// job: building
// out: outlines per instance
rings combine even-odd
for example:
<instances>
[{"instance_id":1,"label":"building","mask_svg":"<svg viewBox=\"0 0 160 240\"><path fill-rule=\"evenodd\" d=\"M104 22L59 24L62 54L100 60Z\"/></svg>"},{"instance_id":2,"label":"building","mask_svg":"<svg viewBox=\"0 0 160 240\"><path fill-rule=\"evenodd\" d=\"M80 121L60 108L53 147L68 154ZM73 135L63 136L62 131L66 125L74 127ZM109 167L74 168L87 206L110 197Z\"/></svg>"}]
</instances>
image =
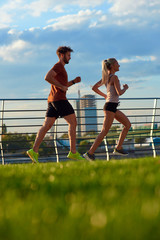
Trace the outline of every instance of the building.
<instances>
[{"instance_id":1,"label":"building","mask_svg":"<svg viewBox=\"0 0 160 240\"><path fill-rule=\"evenodd\" d=\"M79 124L80 122L80 128L81 136L82 136L88 132L97 132L97 111L95 95L85 95L80 99L79 103L80 111L80 119Z\"/></svg>"},{"instance_id":2,"label":"building","mask_svg":"<svg viewBox=\"0 0 160 240\"><path fill-rule=\"evenodd\" d=\"M76 113L77 123L77 135L80 136L81 136L81 117L80 102L80 90L78 90L78 99L76 101L76 109L77 115Z\"/></svg>"}]
</instances>

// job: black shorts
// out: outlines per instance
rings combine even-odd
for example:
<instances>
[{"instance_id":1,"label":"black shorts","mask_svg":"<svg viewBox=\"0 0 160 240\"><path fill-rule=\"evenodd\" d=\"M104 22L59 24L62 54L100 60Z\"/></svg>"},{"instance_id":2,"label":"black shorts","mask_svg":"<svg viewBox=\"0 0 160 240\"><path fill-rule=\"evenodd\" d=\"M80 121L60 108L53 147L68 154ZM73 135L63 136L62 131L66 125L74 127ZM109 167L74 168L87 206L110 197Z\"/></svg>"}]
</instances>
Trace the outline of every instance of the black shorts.
<instances>
[{"instance_id":1,"label":"black shorts","mask_svg":"<svg viewBox=\"0 0 160 240\"><path fill-rule=\"evenodd\" d=\"M69 100L58 100L60 101L49 102L48 104L48 108L46 112L46 117L53 117L57 118L60 117L64 117L74 113L74 110L72 106L68 101Z\"/></svg>"},{"instance_id":2,"label":"black shorts","mask_svg":"<svg viewBox=\"0 0 160 240\"><path fill-rule=\"evenodd\" d=\"M110 111L115 113L117 110L117 105L118 107L119 103L110 102L106 102L103 108L104 111Z\"/></svg>"}]
</instances>

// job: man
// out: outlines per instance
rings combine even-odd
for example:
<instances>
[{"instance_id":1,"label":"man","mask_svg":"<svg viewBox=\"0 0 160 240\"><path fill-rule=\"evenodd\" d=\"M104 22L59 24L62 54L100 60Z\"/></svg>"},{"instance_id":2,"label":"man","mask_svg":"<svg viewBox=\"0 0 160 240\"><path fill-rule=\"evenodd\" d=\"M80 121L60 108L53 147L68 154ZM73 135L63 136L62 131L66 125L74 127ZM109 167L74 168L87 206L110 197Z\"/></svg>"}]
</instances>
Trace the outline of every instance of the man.
<instances>
[{"instance_id":1,"label":"man","mask_svg":"<svg viewBox=\"0 0 160 240\"><path fill-rule=\"evenodd\" d=\"M85 160L76 150L76 127L77 123L75 113L73 108L66 98L66 93L69 87L81 81L81 77L77 77L73 80L68 82L68 76L64 66L70 62L71 56L71 52L74 52L70 47L62 46L57 49L56 53L58 56L59 60L53 67L45 76L45 80L51 84L51 89L50 93L48 97L48 107L44 123L37 134L33 148L27 151L28 155L34 163L38 163L38 153L39 147L44 137L47 132L53 125L55 121L58 117L62 117L65 119L69 126L68 132L70 144L70 151L67 157L71 159L80 160Z\"/></svg>"}]
</instances>

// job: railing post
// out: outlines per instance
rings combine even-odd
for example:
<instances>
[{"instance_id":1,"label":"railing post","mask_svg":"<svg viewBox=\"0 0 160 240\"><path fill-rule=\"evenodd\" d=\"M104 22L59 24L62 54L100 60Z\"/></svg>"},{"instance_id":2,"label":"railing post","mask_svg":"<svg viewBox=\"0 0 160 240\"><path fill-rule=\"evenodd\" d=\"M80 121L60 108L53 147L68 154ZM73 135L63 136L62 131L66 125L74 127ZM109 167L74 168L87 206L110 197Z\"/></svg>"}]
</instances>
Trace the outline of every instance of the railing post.
<instances>
[{"instance_id":1,"label":"railing post","mask_svg":"<svg viewBox=\"0 0 160 240\"><path fill-rule=\"evenodd\" d=\"M154 159L156 156L155 143L154 145L153 136L154 125L155 119L156 109L157 103L157 99L154 99L154 104L152 117L152 121L150 135L151 142L152 146L153 154Z\"/></svg>"},{"instance_id":2,"label":"railing post","mask_svg":"<svg viewBox=\"0 0 160 240\"><path fill-rule=\"evenodd\" d=\"M109 154L107 142L106 137L105 137L103 141L104 141L104 143L106 151L107 161L109 161Z\"/></svg>"},{"instance_id":3,"label":"railing post","mask_svg":"<svg viewBox=\"0 0 160 240\"><path fill-rule=\"evenodd\" d=\"M57 137L57 130L58 118L55 122L54 129L54 144L57 161L58 164L59 161L59 157L57 143L57 139L56 141Z\"/></svg>"},{"instance_id":4,"label":"railing post","mask_svg":"<svg viewBox=\"0 0 160 240\"><path fill-rule=\"evenodd\" d=\"M3 125L4 111L4 100L2 100L2 105L1 120L1 135L0 139L1 143L0 141L1 150L2 164L3 166L4 164L4 156L3 145L2 140L3 142L2 134L3 136Z\"/></svg>"}]
</instances>

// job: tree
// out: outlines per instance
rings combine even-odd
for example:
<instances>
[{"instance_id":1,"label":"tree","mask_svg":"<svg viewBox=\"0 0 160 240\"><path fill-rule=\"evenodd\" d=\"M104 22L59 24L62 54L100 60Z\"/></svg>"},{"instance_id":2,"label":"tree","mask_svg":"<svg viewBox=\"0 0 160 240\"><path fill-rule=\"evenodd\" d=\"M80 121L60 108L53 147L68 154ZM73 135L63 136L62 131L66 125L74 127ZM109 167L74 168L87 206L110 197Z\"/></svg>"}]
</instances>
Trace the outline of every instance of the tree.
<instances>
[{"instance_id":1,"label":"tree","mask_svg":"<svg viewBox=\"0 0 160 240\"><path fill-rule=\"evenodd\" d=\"M7 132L7 128L5 124L3 124L2 129L2 135L6 134Z\"/></svg>"},{"instance_id":2,"label":"tree","mask_svg":"<svg viewBox=\"0 0 160 240\"><path fill-rule=\"evenodd\" d=\"M15 153L16 152L24 154L28 149L32 148L35 140L36 135L34 134L30 135L26 134L21 134L14 132L16 133L9 133L5 135L3 135L2 140L3 148L5 152ZM41 144L40 147L39 151L41 155L49 155L54 153L55 151L55 150L51 143L50 139L46 138L45 138Z\"/></svg>"},{"instance_id":3,"label":"tree","mask_svg":"<svg viewBox=\"0 0 160 240\"><path fill-rule=\"evenodd\" d=\"M15 152L21 149L29 149L31 146L30 142L27 141L27 135L25 134L10 133L8 134L3 136L3 146L4 150L12 152Z\"/></svg>"},{"instance_id":4,"label":"tree","mask_svg":"<svg viewBox=\"0 0 160 240\"><path fill-rule=\"evenodd\" d=\"M144 143L146 142L146 138L144 137L136 137L135 139L135 143L139 144Z\"/></svg>"},{"instance_id":5,"label":"tree","mask_svg":"<svg viewBox=\"0 0 160 240\"><path fill-rule=\"evenodd\" d=\"M110 132L117 132L118 129L119 131L120 126L113 126L110 128Z\"/></svg>"},{"instance_id":6,"label":"tree","mask_svg":"<svg viewBox=\"0 0 160 240\"><path fill-rule=\"evenodd\" d=\"M62 134L60 138L64 139L68 139L69 137L68 138L68 133L63 133L65 134Z\"/></svg>"}]
</instances>

